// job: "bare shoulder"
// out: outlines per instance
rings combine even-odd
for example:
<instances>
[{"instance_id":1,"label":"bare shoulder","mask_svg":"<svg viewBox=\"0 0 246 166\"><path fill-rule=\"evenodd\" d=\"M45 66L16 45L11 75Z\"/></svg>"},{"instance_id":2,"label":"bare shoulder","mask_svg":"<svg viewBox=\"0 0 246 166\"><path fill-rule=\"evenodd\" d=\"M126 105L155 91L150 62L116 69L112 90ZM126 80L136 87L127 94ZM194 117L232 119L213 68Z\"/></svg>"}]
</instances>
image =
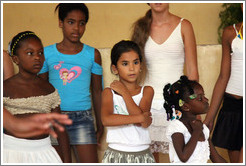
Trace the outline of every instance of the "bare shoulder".
<instances>
[{"instance_id":1,"label":"bare shoulder","mask_svg":"<svg viewBox=\"0 0 246 166\"><path fill-rule=\"evenodd\" d=\"M230 26L225 27L223 31L223 36L229 36L234 35L235 37L236 33L235 30L233 26L234 25L230 25Z\"/></svg>"},{"instance_id":2,"label":"bare shoulder","mask_svg":"<svg viewBox=\"0 0 246 166\"><path fill-rule=\"evenodd\" d=\"M188 29L192 28L192 24L189 20L185 19L183 19L182 24L182 29Z\"/></svg>"},{"instance_id":3,"label":"bare shoulder","mask_svg":"<svg viewBox=\"0 0 246 166\"><path fill-rule=\"evenodd\" d=\"M94 55L95 62L99 64L100 66L101 64L101 55L98 49L95 48L95 57Z\"/></svg>"},{"instance_id":4,"label":"bare shoulder","mask_svg":"<svg viewBox=\"0 0 246 166\"><path fill-rule=\"evenodd\" d=\"M41 78L39 80L40 87L45 90L48 94L51 93L53 93L55 90L54 86L50 83L49 82L48 80L45 80Z\"/></svg>"},{"instance_id":5,"label":"bare shoulder","mask_svg":"<svg viewBox=\"0 0 246 166\"><path fill-rule=\"evenodd\" d=\"M228 26L224 28L222 36L222 41L227 41L228 43L232 43L231 42L234 38L236 35L235 29L234 29L233 25L229 26Z\"/></svg>"},{"instance_id":6,"label":"bare shoulder","mask_svg":"<svg viewBox=\"0 0 246 166\"><path fill-rule=\"evenodd\" d=\"M16 76L14 76L4 81L3 82L3 96L6 97L10 96L10 93L11 95L13 89L18 86L18 81L16 81Z\"/></svg>"},{"instance_id":7,"label":"bare shoulder","mask_svg":"<svg viewBox=\"0 0 246 166\"><path fill-rule=\"evenodd\" d=\"M112 89L108 87L106 88L102 91L102 94L103 96L112 95L112 90L111 92Z\"/></svg>"},{"instance_id":8,"label":"bare shoulder","mask_svg":"<svg viewBox=\"0 0 246 166\"><path fill-rule=\"evenodd\" d=\"M154 93L154 89L150 86L145 86L143 90L143 94L146 95L153 95Z\"/></svg>"}]
</instances>

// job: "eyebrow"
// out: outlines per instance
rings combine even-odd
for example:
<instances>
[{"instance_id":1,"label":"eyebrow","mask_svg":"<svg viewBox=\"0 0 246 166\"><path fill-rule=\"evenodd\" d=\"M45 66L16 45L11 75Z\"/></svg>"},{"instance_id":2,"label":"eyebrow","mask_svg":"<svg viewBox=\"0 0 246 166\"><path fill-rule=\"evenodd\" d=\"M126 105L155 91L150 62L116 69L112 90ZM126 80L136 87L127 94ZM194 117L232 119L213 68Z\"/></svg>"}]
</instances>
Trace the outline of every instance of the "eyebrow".
<instances>
[{"instance_id":1,"label":"eyebrow","mask_svg":"<svg viewBox=\"0 0 246 166\"><path fill-rule=\"evenodd\" d=\"M66 20L71 21L76 21L76 20L72 18L69 18ZM80 19L82 20L78 20L80 21L87 22L83 19Z\"/></svg>"}]
</instances>

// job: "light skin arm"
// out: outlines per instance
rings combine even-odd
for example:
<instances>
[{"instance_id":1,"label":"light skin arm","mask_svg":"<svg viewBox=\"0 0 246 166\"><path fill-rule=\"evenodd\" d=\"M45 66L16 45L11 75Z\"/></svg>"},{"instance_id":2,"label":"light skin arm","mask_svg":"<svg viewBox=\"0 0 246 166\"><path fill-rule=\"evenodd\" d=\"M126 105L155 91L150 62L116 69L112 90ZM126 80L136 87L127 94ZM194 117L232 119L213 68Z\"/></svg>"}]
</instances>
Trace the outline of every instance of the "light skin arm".
<instances>
[{"instance_id":1,"label":"light skin arm","mask_svg":"<svg viewBox=\"0 0 246 166\"><path fill-rule=\"evenodd\" d=\"M112 82L110 86L112 89L122 96L126 104L129 114L140 114L147 111L149 112L151 107L152 99L153 99L154 91L152 87L148 86L145 87L143 91L143 96L140 102L139 106L138 107L132 98L132 97L129 91L124 85L124 84L117 80L116 80Z\"/></svg>"},{"instance_id":2,"label":"light skin arm","mask_svg":"<svg viewBox=\"0 0 246 166\"><path fill-rule=\"evenodd\" d=\"M71 163L72 161L70 148L69 139L68 135L66 131L62 132L61 132L55 128L56 129L54 129L58 136L57 140L58 140L60 150L63 152L61 157L64 163ZM61 107L58 107L54 109L53 108L52 112L55 112L60 114L61 113L60 108Z\"/></svg>"},{"instance_id":3,"label":"light skin arm","mask_svg":"<svg viewBox=\"0 0 246 166\"><path fill-rule=\"evenodd\" d=\"M115 80L110 86L112 89L122 96L126 104L127 110L130 115L142 114L144 112L150 112L150 110L154 93L154 91L152 87L148 86L145 87L143 91L143 96L138 107L136 104L132 98L132 97L128 89L119 81ZM145 122L147 123L142 123L141 126L143 127L147 127L151 124L152 120L151 118L150 121Z\"/></svg>"},{"instance_id":4,"label":"light skin arm","mask_svg":"<svg viewBox=\"0 0 246 166\"><path fill-rule=\"evenodd\" d=\"M12 61L8 53L4 50L3 51L3 80L5 80L13 76L14 74L14 66Z\"/></svg>"},{"instance_id":5,"label":"light skin arm","mask_svg":"<svg viewBox=\"0 0 246 166\"><path fill-rule=\"evenodd\" d=\"M50 134L54 137L57 138L57 134L50 127L50 123L58 130L62 132L64 131L64 127L60 124L64 124L68 125L72 124L72 120L69 119L67 115L63 115L55 113L43 114L35 114L31 116L25 117L17 117L13 116L10 112L3 107L3 125L4 129L5 129L12 134L17 137L23 138L27 138L41 135L46 134Z\"/></svg>"},{"instance_id":6,"label":"light skin arm","mask_svg":"<svg viewBox=\"0 0 246 166\"><path fill-rule=\"evenodd\" d=\"M175 133L171 136L172 138L173 144L176 152L179 158L182 162L186 162L188 161L190 157L193 153L195 149L200 136L202 132L202 123L199 121L197 120L192 122L193 124L192 123L193 132L192 132L190 140L185 145L184 135L181 133Z\"/></svg>"},{"instance_id":7,"label":"light skin arm","mask_svg":"<svg viewBox=\"0 0 246 166\"><path fill-rule=\"evenodd\" d=\"M220 73L214 88L212 97L210 107L205 119L204 123L209 127L210 131L212 131L214 122L214 120L221 104L226 87L230 76L231 66L231 58L230 54L231 50L230 37L230 30L226 28L223 33L222 38L222 57Z\"/></svg>"},{"instance_id":8,"label":"light skin arm","mask_svg":"<svg viewBox=\"0 0 246 166\"><path fill-rule=\"evenodd\" d=\"M122 125L131 124L142 123L147 120L149 115L148 113L144 114L125 115L118 114L114 114L113 111L113 95L110 88L105 88L102 94L102 103L101 112L102 122L104 126L118 126Z\"/></svg>"},{"instance_id":9,"label":"light skin arm","mask_svg":"<svg viewBox=\"0 0 246 166\"><path fill-rule=\"evenodd\" d=\"M101 106L101 102L102 84L102 76L100 75L92 74L91 81L91 90L92 94L93 106L95 114L97 130L97 141L99 145L101 141L101 140L104 130L101 119L101 114L100 110ZM95 51L95 62L100 65L101 65L101 57L100 53L96 48Z\"/></svg>"},{"instance_id":10,"label":"light skin arm","mask_svg":"<svg viewBox=\"0 0 246 166\"><path fill-rule=\"evenodd\" d=\"M186 71L187 75L190 80L194 80L199 81L198 69L197 64L197 54L196 45L196 41L192 25L188 20L183 20L182 23L182 27L181 31L183 39L185 52L185 59Z\"/></svg>"}]
</instances>

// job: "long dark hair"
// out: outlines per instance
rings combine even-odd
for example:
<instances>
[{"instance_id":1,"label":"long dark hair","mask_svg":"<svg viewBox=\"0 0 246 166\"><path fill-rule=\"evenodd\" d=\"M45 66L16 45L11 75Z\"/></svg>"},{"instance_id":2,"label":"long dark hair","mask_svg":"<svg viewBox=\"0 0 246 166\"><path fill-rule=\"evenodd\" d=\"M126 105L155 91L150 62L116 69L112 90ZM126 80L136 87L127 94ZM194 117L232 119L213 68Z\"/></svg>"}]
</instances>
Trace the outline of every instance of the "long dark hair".
<instances>
[{"instance_id":1,"label":"long dark hair","mask_svg":"<svg viewBox=\"0 0 246 166\"><path fill-rule=\"evenodd\" d=\"M135 22L132 27L133 29L131 37L131 40L137 43L140 48L141 52L143 56L142 69L141 77L145 79L147 73L148 73L146 65L146 60L144 52L144 48L147 40L150 34L150 30L152 21L152 16L151 9L149 9L146 13L144 17L142 17Z\"/></svg>"}]
</instances>

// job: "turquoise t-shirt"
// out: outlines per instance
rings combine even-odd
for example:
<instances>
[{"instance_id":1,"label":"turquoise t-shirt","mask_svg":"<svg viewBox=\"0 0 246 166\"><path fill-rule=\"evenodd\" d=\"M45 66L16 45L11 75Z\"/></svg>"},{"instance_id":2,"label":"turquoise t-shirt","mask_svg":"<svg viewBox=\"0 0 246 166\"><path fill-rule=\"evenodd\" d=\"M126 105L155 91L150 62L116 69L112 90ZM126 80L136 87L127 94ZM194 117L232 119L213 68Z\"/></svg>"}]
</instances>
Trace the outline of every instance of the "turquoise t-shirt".
<instances>
[{"instance_id":1,"label":"turquoise t-shirt","mask_svg":"<svg viewBox=\"0 0 246 166\"><path fill-rule=\"evenodd\" d=\"M61 111L74 111L87 110L91 108L90 88L91 78L91 73L98 75L102 75L102 67L94 61L95 49L85 44L84 45L82 51L77 54L72 55L64 54L60 53L57 49L55 44L53 44L44 48L45 61L42 70L41 68L40 74L44 73L49 72L49 82L57 89L61 99Z\"/></svg>"}]
</instances>

